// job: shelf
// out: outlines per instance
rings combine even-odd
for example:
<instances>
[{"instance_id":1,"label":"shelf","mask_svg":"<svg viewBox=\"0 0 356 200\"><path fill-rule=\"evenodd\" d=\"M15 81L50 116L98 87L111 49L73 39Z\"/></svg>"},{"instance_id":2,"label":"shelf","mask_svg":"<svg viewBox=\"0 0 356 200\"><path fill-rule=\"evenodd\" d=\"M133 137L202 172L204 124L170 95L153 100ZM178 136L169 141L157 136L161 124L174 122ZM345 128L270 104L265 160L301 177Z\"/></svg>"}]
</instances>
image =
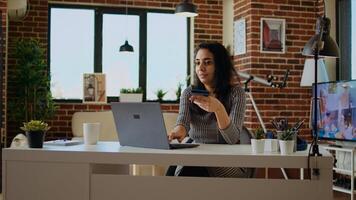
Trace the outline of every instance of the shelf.
<instances>
[{"instance_id":1,"label":"shelf","mask_svg":"<svg viewBox=\"0 0 356 200\"><path fill-rule=\"evenodd\" d=\"M333 186L333 190L345 193L351 194L351 190L347 189L337 186ZM354 192L355 194L355 191Z\"/></svg>"},{"instance_id":2,"label":"shelf","mask_svg":"<svg viewBox=\"0 0 356 200\"><path fill-rule=\"evenodd\" d=\"M345 175L350 175L350 177L352 173L351 170L347 170L333 167L335 168L332 169L337 173L339 173ZM356 175L356 173L353 174Z\"/></svg>"}]
</instances>

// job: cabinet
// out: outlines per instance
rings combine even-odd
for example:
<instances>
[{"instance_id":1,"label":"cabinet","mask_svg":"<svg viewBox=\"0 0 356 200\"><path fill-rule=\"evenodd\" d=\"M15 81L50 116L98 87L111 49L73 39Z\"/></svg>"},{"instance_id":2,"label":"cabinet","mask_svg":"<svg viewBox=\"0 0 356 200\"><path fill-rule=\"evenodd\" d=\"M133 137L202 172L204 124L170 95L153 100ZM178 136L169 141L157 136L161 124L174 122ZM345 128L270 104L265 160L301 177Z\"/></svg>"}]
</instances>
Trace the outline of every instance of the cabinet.
<instances>
[{"instance_id":1,"label":"cabinet","mask_svg":"<svg viewBox=\"0 0 356 200\"><path fill-rule=\"evenodd\" d=\"M350 194L351 198L351 200L354 200L354 195L356 192L356 190L354 190L354 180L356 172L355 169L355 163L354 165L355 160L354 155L355 157L355 148L351 147L339 147L323 146L327 151L333 152L337 159L343 155L343 159L341 161L337 161L337 165L333 167L333 169L336 173L350 176L350 189L334 185L333 186L333 190L341 192ZM349 161L350 162L345 162L345 157L347 157Z\"/></svg>"}]
</instances>

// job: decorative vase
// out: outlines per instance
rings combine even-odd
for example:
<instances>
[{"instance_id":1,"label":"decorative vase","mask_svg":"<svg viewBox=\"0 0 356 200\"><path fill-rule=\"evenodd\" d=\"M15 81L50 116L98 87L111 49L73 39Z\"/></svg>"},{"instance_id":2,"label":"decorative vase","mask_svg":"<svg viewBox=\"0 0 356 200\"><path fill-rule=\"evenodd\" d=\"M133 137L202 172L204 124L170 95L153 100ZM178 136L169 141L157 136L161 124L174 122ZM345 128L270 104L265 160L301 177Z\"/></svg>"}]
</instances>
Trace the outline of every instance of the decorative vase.
<instances>
[{"instance_id":1,"label":"decorative vase","mask_svg":"<svg viewBox=\"0 0 356 200\"><path fill-rule=\"evenodd\" d=\"M253 153L255 154L259 153L263 153L264 151L264 140L262 139L251 139L252 154Z\"/></svg>"},{"instance_id":2,"label":"decorative vase","mask_svg":"<svg viewBox=\"0 0 356 200\"><path fill-rule=\"evenodd\" d=\"M281 155L288 155L293 153L294 144L294 140L279 140L280 149Z\"/></svg>"},{"instance_id":3,"label":"decorative vase","mask_svg":"<svg viewBox=\"0 0 356 200\"><path fill-rule=\"evenodd\" d=\"M30 148L42 148L43 146L44 139L45 135L45 132L43 131L29 131L27 132L26 133L26 134L28 142Z\"/></svg>"},{"instance_id":4,"label":"decorative vase","mask_svg":"<svg viewBox=\"0 0 356 200\"><path fill-rule=\"evenodd\" d=\"M142 102L143 94L141 93L121 93L120 96L120 102Z\"/></svg>"}]
</instances>

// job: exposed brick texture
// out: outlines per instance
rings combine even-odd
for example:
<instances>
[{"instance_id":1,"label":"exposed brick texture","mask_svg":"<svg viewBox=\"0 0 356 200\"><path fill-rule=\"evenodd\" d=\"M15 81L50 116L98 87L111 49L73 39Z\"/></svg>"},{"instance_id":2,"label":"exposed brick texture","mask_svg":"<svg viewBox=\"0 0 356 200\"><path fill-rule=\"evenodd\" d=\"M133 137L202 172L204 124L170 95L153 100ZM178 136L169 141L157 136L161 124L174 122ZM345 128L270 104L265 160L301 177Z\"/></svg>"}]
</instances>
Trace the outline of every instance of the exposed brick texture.
<instances>
[{"instance_id":1,"label":"exposed brick texture","mask_svg":"<svg viewBox=\"0 0 356 200\"><path fill-rule=\"evenodd\" d=\"M234 57L236 68L261 77L271 74L281 76L287 68L291 70L287 87L283 89L268 88L256 83L251 84L252 93L263 118L268 128L272 128L269 121L275 117L287 117L289 121L293 123L302 118L308 121L311 90L299 86L305 58L301 54L302 48L310 36L314 34L315 14L314 1L306 0L234 0L234 19L236 20L242 17L246 18L246 28L247 50L246 54ZM48 0L30 0L31 8L29 15L21 22L9 22L9 41L7 88L8 97L6 101L11 101L14 89L12 84L15 61L11 53L16 39L23 37L27 38L31 37L40 39L42 47L47 48L48 42ZM194 45L204 41L213 41L222 42L222 29L223 9L222 0L193 0L198 7L199 16L194 19ZM260 17L277 18L286 19L286 50L285 54L260 53ZM71 117L74 112L81 111L97 111L110 109L110 105L96 105L61 103L55 117L49 122L52 127L46 139L52 139L60 137L71 137ZM146 8L173 9L180 0L127 0L128 7ZM112 7L125 7L126 0L63 0L58 2L89 5L98 5ZM250 128L257 128L259 124L251 105L248 103L245 123ZM19 123L9 122L7 128L8 140L11 140L15 133L19 132ZM177 112L178 104L163 104L162 109L168 111ZM310 136L306 124L301 132L306 137ZM323 6L319 4L317 12L321 12ZM0 1L1 9L7 1Z\"/></svg>"},{"instance_id":2,"label":"exposed brick texture","mask_svg":"<svg viewBox=\"0 0 356 200\"><path fill-rule=\"evenodd\" d=\"M14 95L13 93L14 89L11 83L14 77L13 75L15 68L15 61L11 53L14 47L15 40L19 38L36 38L40 40L42 46L47 49L48 41L48 0L30 0L31 9L29 14L23 21L17 22L10 21L9 26L9 63L8 68L9 74L7 81L9 85L8 92L8 97L7 101L11 101ZM222 42L222 1L201 0L197 0L193 2L198 6L199 16L195 18L194 26L195 28L194 39L194 44L197 44L203 41L215 41ZM110 109L110 105L95 105L77 104L63 103L59 105L59 109L55 117L49 123L52 127L48 134L46 139L50 139L68 137L72 137L71 128L71 117L74 112L81 111L97 111ZM178 0L150 0L146 1L140 0L128 0L127 3L129 7L146 8L154 8L174 10L175 6L182 1ZM126 1L120 0L62 0L55 3L67 3L91 5L96 5L112 7L123 7L126 5ZM20 132L19 125L21 124L9 121L7 129L8 141L10 141L16 133ZM164 104L162 107L163 111L177 112L178 108L177 104L172 105L168 104Z\"/></svg>"},{"instance_id":3,"label":"exposed brick texture","mask_svg":"<svg viewBox=\"0 0 356 200\"><path fill-rule=\"evenodd\" d=\"M315 11L320 12L321 5L318 5L319 10L315 8L315 1L299 0L234 0L234 19L246 18L246 30L247 47L246 54L234 57L235 67L240 70L264 78L268 75L280 76L283 75L286 69L291 69L288 81L288 87L281 89L270 88L257 83L252 83L250 87L254 98L263 119L268 129L273 129L270 121L276 117L286 117L290 123L294 123L301 119L309 120L309 115L311 92L311 88L303 88L299 87L305 58L301 53L305 44L314 33L316 15ZM286 19L286 51L284 54L272 53L260 53L260 18L267 18ZM248 104L247 109L245 123L249 129L254 129L260 126L257 118L251 103ZM309 139L311 138L310 132L306 122L300 134Z\"/></svg>"}]
</instances>

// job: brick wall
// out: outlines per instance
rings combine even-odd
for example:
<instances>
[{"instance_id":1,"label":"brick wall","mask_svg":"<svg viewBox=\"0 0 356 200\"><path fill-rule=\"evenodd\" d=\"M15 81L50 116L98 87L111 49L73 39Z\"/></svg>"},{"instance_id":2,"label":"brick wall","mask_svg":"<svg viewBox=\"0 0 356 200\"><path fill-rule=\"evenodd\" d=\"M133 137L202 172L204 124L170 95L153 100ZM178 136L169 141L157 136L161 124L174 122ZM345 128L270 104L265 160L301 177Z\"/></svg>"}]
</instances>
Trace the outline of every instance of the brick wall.
<instances>
[{"instance_id":1,"label":"brick wall","mask_svg":"<svg viewBox=\"0 0 356 200\"><path fill-rule=\"evenodd\" d=\"M48 40L48 0L30 0L31 9L29 14L22 22L9 22L9 74L7 80L9 86L8 89L8 97L7 101L11 101L14 95L12 91L16 89L10 84L14 78L15 62L11 53L13 49L15 40L22 37L27 38L31 37L39 39L43 48L47 48ZM195 30L194 35L194 45L203 41L215 41L222 42L222 0L195 0L194 3L198 6L199 16L195 18L194 25ZM94 105L66 103L58 104L59 108L54 118L49 122L52 128L47 137L47 139L59 138L67 137L71 137L71 117L74 112L81 111L97 111L110 109L109 105ZM160 8L173 10L180 0L150 0L146 1L140 0L128 0L127 3L129 7L148 8ZM55 3L69 3L89 5L96 5L113 7L114 6L125 6L126 1L118 0L62 0ZM8 140L9 142L15 134L19 132L19 123L9 121L7 130ZM177 112L178 108L178 104L163 104L161 109L171 112Z\"/></svg>"},{"instance_id":2,"label":"brick wall","mask_svg":"<svg viewBox=\"0 0 356 200\"><path fill-rule=\"evenodd\" d=\"M307 88L303 88L299 87L305 58L301 53L305 44L314 33L315 27L315 1L306 0L234 0L234 20L242 18L246 18L247 36L246 34L247 46L246 54L234 57L235 67L246 72L263 78L270 74L278 76L283 75L286 69L291 69L288 81L288 87L281 89L269 88L257 83L251 83L251 90L262 117L268 129L272 129L270 122L274 117L286 117L290 123L294 123L300 119L304 119L309 120L309 114L311 93L311 89ZM277 18L286 20L286 52L283 54L269 53L260 53L260 18L266 18ZM260 126L258 120L251 104L247 106L246 119L247 128L256 128ZM306 138L311 138L310 131L306 122L300 133ZM322 6L318 5L319 9Z\"/></svg>"},{"instance_id":3,"label":"brick wall","mask_svg":"<svg viewBox=\"0 0 356 200\"><path fill-rule=\"evenodd\" d=\"M314 34L315 17L314 12L314 1L306 0L234 0L234 19L236 20L242 17L246 18L247 36L247 53L243 55L234 57L236 68L264 78L267 74L282 75L287 68L291 70L287 88L281 89L268 88L255 83L251 84L253 95L263 118L268 128L272 128L268 122L275 117L287 117L291 123L301 118L308 120L311 90L306 88L300 88L299 84L305 59L301 54L302 48L310 36ZM7 101L11 101L15 89L11 84L13 76L15 62L11 54L15 39L23 37L33 37L39 39L43 47L47 49L48 39L48 2L44 0L30 0L31 8L29 15L22 22L9 22L9 37L8 76L7 80L8 86L8 97ZM199 16L194 19L194 45L204 41L215 41L222 42L222 0L193 0L198 7ZM286 19L286 54L272 54L260 53L260 17L279 18ZM52 129L47 138L66 137L71 137L70 120L73 113L79 111L97 111L110 109L108 105L96 105L61 103L56 115L51 122ZM150 0L146 1L140 0L127 0L129 7L173 9L180 0ZM63 0L58 2L90 5L115 6L125 6L126 1L112 0ZM245 122L250 129L260 126L250 103L247 108ZM9 122L7 130L9 140L19 131L17 123ZM179 107L175 104L163 105L163 110L176 112ZM302 131L305 137L309 137L309 131L305 125Z\"/></svg>"}]
</instances>

